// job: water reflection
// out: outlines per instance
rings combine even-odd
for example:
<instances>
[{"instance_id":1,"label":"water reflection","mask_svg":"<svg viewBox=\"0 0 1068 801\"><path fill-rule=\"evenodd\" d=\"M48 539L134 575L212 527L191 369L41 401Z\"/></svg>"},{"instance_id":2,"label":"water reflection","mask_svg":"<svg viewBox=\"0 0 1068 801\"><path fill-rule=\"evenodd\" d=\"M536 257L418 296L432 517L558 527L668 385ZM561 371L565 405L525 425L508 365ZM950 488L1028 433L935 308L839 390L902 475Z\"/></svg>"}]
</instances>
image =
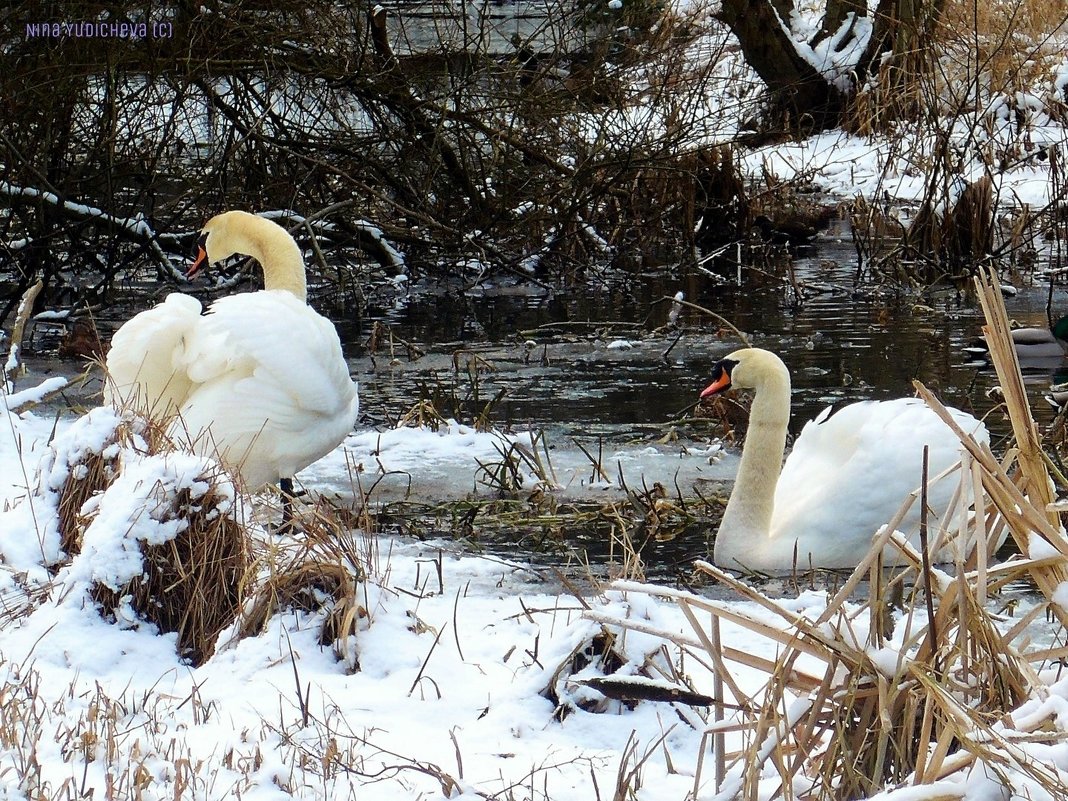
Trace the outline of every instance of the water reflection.
<instances>
[{"instance_id":1,"label":"water reflection","mask_svg":"<svg viewBox=\"0 0 1068 801\"><path fill-rule=\"evenodd\" d=\"M451 359L440 357L459 349L491 349L487 357L499 369L481 376L483 396L505 391L500 422L543 424L596 435L633 434L635 427L666 424L694 402L715 361L741 345L731 334L693 310L682 313L686 331L665 360L660 357L675 337L648 334L666 321L669 307L662 299L682 290L689 299L722 315L751 336L752 343L778 352L790 367L794 384L793 429L833 402L911 396L913 379L919 379L949 403L983 416L995 404L986 394L997 381L992 369L969 360L962 347L981 332L982 315L973 301L952 289L938 288L921 294L868 287L853 293L852 249L823 247L820 256L797 261L797 278L837 286L841 291L818 293L798 305L781 285L743 286L717 281L698 272L644 276L614 283L606 281L563 292L525 294L500 287L474 295L440 289L420 294L418 286L401 309L380 309L371 316L391 325L397 336L423 344L431 353L417 363L372 368L358 341L352 343L369 410L379 403L393 414L419 397L416 378L447 383L457 380ZM1041 398L1051 382L1068 380L1068 368L1063 359L1025 364L1025 374L1037 418L1048 422L1053 412ZM1025 287L1006 302L1010 316L1023 325L1045 325L1046 286ZM607 349L610 340L623 337L635 346L619 351Z\"/></svg>"},{"instance_id":2,"label":"water reflection","mask_svg":"<svg viewBox=\"0 0 1068 801\"><path fill-rule=\"evenodd\" d=\"M778 352L791 369L794 387L791 429L795 433L828 403L912 396L912 379L919 379L948 403L985 418L998 450L1011 431L990 393L998 381L990 366L976 364L962 348L979 335L984 321L975 300L947 286L920 292L869 286L854 291L855 255L849 246L823 242L817 255L795 261L797 279L820 288L798 303L793 290L774 282L735 284L732 267L721 270L723 278L681 270L614 280L593 281L567 291L533 291L507 284L466 292L459 289L413 292L401 308L380 308L372 317L390 324L397 336L422 343L429 353L412 363L402 359L388 367L380 356L374 368L360 341L352 343L364 407L376 416L396 417L434 386L469 393L471 380L464 366L476 352L489 367L477 376L481 400L504 394L490 418L497 424L545 429L551 442L615 442L637 447L654 441L692 405L708 380L713 362L741 345L731 332L693 310L683 311L684 334L677 343L673 333L655 331L666 322L670 305L663 300L681 290L686 298L719 314L750 335L753 344ZM669 543L648 542L642 552L651 576L667 580L687 572L692 558L705 555L708 523ZM1042 398L1053 381L1068 381L1068 366L1062 358L1025 363L1025 380L1036 419L1044 431L1055 412ZM1020 325L1046 326L1047 285L1029 285L1005 300L1010 317ZM604 564L609 547L597 532L577 533L571 546L585 552L591 564ZM631 347L609 348L614 339L627 339Z\"/></svg>"}]
</instances>

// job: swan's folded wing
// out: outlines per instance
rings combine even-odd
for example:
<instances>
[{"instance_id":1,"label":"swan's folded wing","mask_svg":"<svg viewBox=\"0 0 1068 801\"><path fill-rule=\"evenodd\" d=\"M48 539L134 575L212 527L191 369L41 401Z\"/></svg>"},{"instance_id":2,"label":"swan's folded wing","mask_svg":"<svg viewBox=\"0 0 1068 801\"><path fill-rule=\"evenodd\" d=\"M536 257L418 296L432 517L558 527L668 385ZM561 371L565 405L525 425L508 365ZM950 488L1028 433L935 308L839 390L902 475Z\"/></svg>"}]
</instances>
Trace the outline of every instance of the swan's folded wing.
<instances>
[{"instance_id":1,"label":"swan's folded wing","mask_svg":"<svg viewBox=\"0 0 1068 801\"><path fill-rule=\"evenodd\" d=\"M202 326L195 348L190 349L189 373L197 383L208 384L221 375L255 379L265 393L279 392L291 399L289 403L303 410L329 416L337 414L351 404L355 393L336 331L331 323L287 291L249 293L222 298L214 303Z\"/></svg>"},{"instance_id":2,"label":"swan's folded wing","mask_svg":"<svg viewBox=\"0 0 1068 801\"><path fill-rule=\"evenodd\" d=\"M840 531L860 531L872 534L889 519L921 481L923 446L928 445L930 479L960 459L960 445L955 435L918 399L902 399L893 401L856 403L830 415L823 414L805 426L785 464L775 494L774 523L788 520L792 532L810 531L815 536L831 536ZM930 488L930 504L939 515L947 505L955 484L950 478ZM977 421L969 415L953 410L955 418L964 428L974 427ZM902 529L915 528L919 512L917 503ZM985 428L979 428L979 439L987 438Z\"/></svg>"},{"instance_id":3,"label":"swan's folded wing","mask_svg":"<svg viewBox=\"0 0 1068 801\"><path fill-rule=\"evenodd\" d=\"M105 402L116 406L129 404L156 415L165 416L180 407L189 391L190 381L187 372L186 346L193 331L199 327L202 306L194 297L173 292L162 303L131 318L113 336L106 362L108 377L104 390Z\"/></svg>"},{"instance_id":4,"label":"swan's folded wing","mask_svg":"<svg viewBox=\"0 0 1068 801\"><path fill-rule=\"evenodd\" d=\"M220 457L225 464L237 468L251 490L294 474L332 450L351 430L358 409L355 393L349 407L334 415L324 415L297 405L286 388L271 376L256 371L246 376L224 375L195 388L171 430L172 435L202 454Z\"/></svg>"}]
</instances>

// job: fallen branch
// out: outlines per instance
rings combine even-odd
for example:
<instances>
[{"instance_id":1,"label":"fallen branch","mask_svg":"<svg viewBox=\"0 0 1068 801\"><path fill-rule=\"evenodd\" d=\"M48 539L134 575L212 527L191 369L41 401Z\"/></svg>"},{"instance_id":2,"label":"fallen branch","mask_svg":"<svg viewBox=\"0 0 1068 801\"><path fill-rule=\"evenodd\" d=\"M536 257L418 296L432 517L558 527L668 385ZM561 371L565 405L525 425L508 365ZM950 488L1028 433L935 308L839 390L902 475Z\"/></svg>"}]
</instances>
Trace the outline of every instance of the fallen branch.
<instances>
[{"instance_id":1,"label":"fallen branch","mask_svg":"<svg viewBox=\"0 0 1068 801\"><path fill-rule=\"evenodd\" d=\"M38 280L35 284L29 287L23 295L18 308L14 325L12 330L10 347L4 370L5 385L14 380L19 370L21 363L20 353L26 325L31 315L33 304L37 296L43 288L43 281Z\"/></svg>"}]
</instances>

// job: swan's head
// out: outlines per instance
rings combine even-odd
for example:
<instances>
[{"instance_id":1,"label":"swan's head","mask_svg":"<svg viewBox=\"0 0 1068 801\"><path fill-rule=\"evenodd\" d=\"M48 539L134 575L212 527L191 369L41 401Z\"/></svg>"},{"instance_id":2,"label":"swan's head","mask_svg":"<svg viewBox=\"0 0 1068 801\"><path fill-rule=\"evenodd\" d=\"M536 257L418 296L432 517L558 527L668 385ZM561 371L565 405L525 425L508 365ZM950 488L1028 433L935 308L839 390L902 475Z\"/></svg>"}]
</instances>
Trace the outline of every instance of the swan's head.
<instances>
[{"instance_id":1,"label":"swan's head","mask_svg":"<svg viewBox=\"0 0 1068 801\"><path fill-rule=\"evenodd\" d=\"M757 348L744 348L730 354L716 363L713 368L712 383L701 392L701 399L712 397L733 388L756 390L773 381L785 381L789 387L789 373L783 362L774 354L769 351Z\"/></svg>"},{"instance_id":2,"label":"swan's head","mask_svg":"<svg viewBox=\"0 0 1068 801\"><path fill-rule=\"evenodd\" d=\"M243 211L235 210L222 213L210 219L202 229L196 245L194 262L185 274L188 279L195 277L205 266L219 262L235 254L249 255L258 262L263 270L265 288L289 291L302 300L306 300L306 281L304 261L299 247L291 235L275 222Z\"/></svg>"},{"instance_id":3,"label":"swan's head","mask_svg":"<svg viewBox=\"0 0 1068 801\"><path fill-rule=\"evenodd\" d=\"M222 261L239 252L249 255L257 255L248 252L244 230L256 223L251 223L249 218L256 220L260 219L249 213L235 210L219 214L209 220L202 229L194 250L195 260L186 273L186 278L192 278L208 265Z\"/></svg>"}]
</instances>

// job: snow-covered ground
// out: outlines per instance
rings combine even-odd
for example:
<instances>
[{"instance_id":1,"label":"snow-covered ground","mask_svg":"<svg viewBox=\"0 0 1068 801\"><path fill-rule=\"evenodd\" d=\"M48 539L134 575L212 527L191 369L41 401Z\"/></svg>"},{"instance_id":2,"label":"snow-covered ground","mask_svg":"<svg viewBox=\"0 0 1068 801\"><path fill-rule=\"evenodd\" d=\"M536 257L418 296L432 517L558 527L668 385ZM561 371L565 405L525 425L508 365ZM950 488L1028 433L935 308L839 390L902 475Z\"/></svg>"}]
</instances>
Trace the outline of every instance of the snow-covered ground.
<instances>
[{"instance_id":1,"label":"snow-covered ground","mask_svg":"<svg viewBox=\"0 0 1068 801\"><path fill-rule=\"evenodd\" d=\"M595 471L589 458L577 448L554 448L551 455L545 453L539 433L483 433L453 422L438 429L407 427L350 434L342 447L300 473L303 481L312 480L322 491L332 491L344 497L365 491L374 483L373 500L380 502L412 497L449 500L493 492L496 486L489 475L508 458L517 463L520 488L529 491L540 485L570 499L599 501L625 497L619 476L631 487L651 486L653 482L690 487L697 481L731 481L737 466L737 453L728 454L719 442L660 445L652 444L609 448L602 456L608 479Z\"/></svg>"},{"instance_id":2,"label":"snow-covered ground","mask_svg":"<svg viewBox=\"0 0 1068 801\"><path fill-rule=\"evenodd\" d=\"M375 541L360 594L366 612L346 660L318 641L322 614L288 610L276 616L260 636L237 640L236 626L221 633L214 657L196 669L178 658L174 634L160 634L131 610L106 622L88 592L93 580L116 586L140 571L135 540L165 540L169 531L152 516L161 494L195 486L201 460L176 453L163 459L112 446L125 466L113 489L96 498L82 553L69 562L58 548L55 493L81 451L100 448L116 419L111 411L98 408L85 417L62 420L3 412L0 439L0 553L3 557L2 592L7 612L0 628L0 696L4 798L57 797L68 790L141 797L270 798L283 796L400 799L476 797L589 798L612 793L619 773L634 770L642 799L680 799L696 786L707 796L712 774L696 776L703 726L698 713L687 709L682 720L670 705L608 703L605 714L586 713L578 705L601 696L566 679L574 651L600 631L583 613L587 605L617 617L638 616L671 630L684 624L674 606L615 592L583 599L572 597L552 578L517 562L466 554L449 542ZM475 472L478 459L491 457L503 438L457 427L441 432L412 429L355 435L304 478L310 488L355 461L410 472L417 481L422 468ZM619 673L635 674L660 645L655 637L632 634L618 648L631 661ZM248 517L246 505L264 501L227 497L219 513Z\"/></svg>"},{"instance_id":3,"label":"snow-covered ground","mask_svg":"<svg viewBox=\"0 0 1068 801\"><path fill-rule=\"evenodd\" d=\"M283 609L259 635L239 638L237 623L221 631L213 657L196 667L177 657L175 634L161 634L124 603L105 620L89 593L92 582L117 586L141 570L136 540L163 542L177 529L155 512L181 487L202 498L204 461L182 454L147 456L135 447L110 447L123 464L121 478L84 508L90 519L81 554L69 560L58 550L55 491L85 448L99 450L117 418L105 408L80 418L0 412L0 595L5 603L0 637L0 798L214 798L539 799L633 798L638 801L731 798L741 785L743 766L728 760L722 796L717 793L709 707L659 701L613 701L585 682L604 676L654 689L675 687L712 695L716 683L685 613L673 600L626 584L575 596L551 576L517 561L466 553L456 544L353 535L367 575L357 583L361 612L355 632L336 648L318 641L328 609ZM419 475L439 470L470 473L500 446L503 437L453 427L447 431L407 430L355 435L303 477L310 490L332 490L337 472L363 462L368 475L381 468ZM1016 762L992 772L981 765L932 785L887 793L888 800L1006 798L1004 783L1048 799ZM1017 719L1003 718L998 732L1008 739L1058 711L1068 700L1064 681L1036 696ZM722 644L750 659L774 660L782 646L727 620L720 633ZM1022 765L1041 758L1044 771L1068 770L1068 745L1027 744L1027 734L1018 734L1016 756ZM223 485L213 513L247 521L265 500L237 497ZM779 603L786 612L815 620L829 604L826 592L808 591ZM767 675L758 670L729 661L741 701L759 697ZM287 543L252 526L264 574ZM783 630L783 618L755 603L738 601L734 611ZM899 626L892 640L871 657L891 666L909 626ZM603 624L617 636L614 665L596 657ZM771 760L761 771L759 798L769 797L779 783ZM819 661L802 654L792 669L819 675ZM728 730L724 742L728 754L744 746L743 734ZM853 622L856 642L867 638L864 615Z\"/></svg>"}]
</instances>

